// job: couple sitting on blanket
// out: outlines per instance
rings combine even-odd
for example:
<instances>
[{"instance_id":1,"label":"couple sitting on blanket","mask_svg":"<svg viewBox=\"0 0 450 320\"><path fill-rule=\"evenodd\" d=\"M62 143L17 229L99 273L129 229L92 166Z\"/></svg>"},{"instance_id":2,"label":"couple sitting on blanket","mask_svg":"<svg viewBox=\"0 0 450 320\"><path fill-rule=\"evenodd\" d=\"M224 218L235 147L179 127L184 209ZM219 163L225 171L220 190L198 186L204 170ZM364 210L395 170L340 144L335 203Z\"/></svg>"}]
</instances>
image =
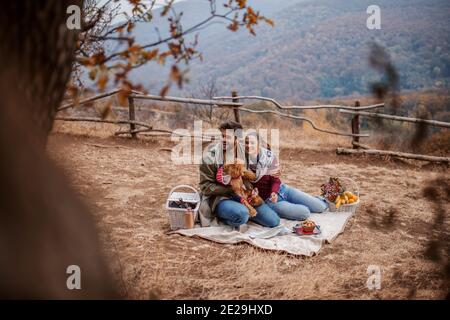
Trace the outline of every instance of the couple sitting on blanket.
<instances>
[{"instance_id":1,"label":"couple sitting on blanket","mask_svg":"<svg viewBox=\"0 0 450 320\"><path fill-rule=\"evenodd\" d=\"M250 220L263 226L270 227L278 226L281 218L296 220L304 220L308 218L311 212L320 213L327 209L327 203L321 198L310 195L281 182L278 159L269 149L263 146L256 132L247 133L245 141L245 148L242 147L237 138L238 132L242 132L242 125L236 122L230 121L221 124L219 128L222 134L222 143L218 143L209 147L203 158L203 162L200 166L200 181L199 185L202 197L199 213L202 226L210 226L213 219L217 217L227 224L236 227L246 224ZM255 208L257 212L256 216L250 217L247 207L237 201L229 184L230 177L224 176L223 171L224 156L231 154L234 158L240 152L245 157L246 169L255 172L256 180L251 182L254 188L258 190L259 195L264 200L263 204Z\"/></svg>"}]
</instances>

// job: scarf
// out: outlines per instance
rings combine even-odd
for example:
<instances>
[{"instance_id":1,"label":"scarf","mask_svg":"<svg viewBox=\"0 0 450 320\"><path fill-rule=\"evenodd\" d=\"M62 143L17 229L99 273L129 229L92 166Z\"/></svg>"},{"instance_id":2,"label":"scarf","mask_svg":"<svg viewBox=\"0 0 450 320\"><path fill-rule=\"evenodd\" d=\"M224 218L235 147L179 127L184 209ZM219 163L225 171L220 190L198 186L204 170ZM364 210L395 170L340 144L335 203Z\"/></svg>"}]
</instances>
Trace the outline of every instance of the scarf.
<instances>
[{"instance_id":1,"label":"scarf","mask_svg":"<svg viewBox=\"0 0 450 320\"><path fill-rule=\"evenodd\" d=\"M261 147L259 152L257 156L256 163L249 163L247 158L247 168L248 168L255 172L256 178L253 182L257 182L265 175L275 175L280 173L280 169L279 162L277 158L273 152L265 148Z\"/></svg>"}]
</instances>

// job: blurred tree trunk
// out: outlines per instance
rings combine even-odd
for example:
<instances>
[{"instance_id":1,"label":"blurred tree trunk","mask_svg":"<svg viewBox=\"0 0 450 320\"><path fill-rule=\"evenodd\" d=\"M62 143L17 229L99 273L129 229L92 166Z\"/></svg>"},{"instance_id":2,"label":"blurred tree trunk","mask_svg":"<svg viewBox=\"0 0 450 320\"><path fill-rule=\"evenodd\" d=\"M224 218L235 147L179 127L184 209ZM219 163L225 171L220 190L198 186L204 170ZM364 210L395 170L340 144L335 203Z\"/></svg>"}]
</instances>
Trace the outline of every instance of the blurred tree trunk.
<instances>
[{"instance_id":1,"label":"blurred tree trunk","mask_svg":"<svg viewBox=\"0 0 450 320\"><path fill-rule=\"evenodd\" d=\"M10 82L8 90L15 86L20 92L20 104L14 107L26 109L32 118L35 127L40 130L36 133L44 144L51 129L55 113L62 99L67 82L70 76L76 42L77 31L67 29L66 20L69 16L66 12L68 6L72 4L81 6L83 1L60 1L56 0L42 1L21 0L4 2L0 11L0 59L4 71L15 72L17 76L16 83Z\"/></svg>"},{"instance_id":2,"label":"blurred tree trunk","mask_svg":"<svg viewBox=\"0 0 450 320\"><path fill-rule=\"evenodd\" d=\"M46 139L52 127L54 116L63 96L70 75L77 33L66 28L67 6L74 4L82 5L82 1L51 0L47 1L20 0L3 2L0 14L0 132L0 298L114 298L118 296L99 246L97 233L92 217L70 187L63 175L48 158L45 152ZM81 290L69 290L66 285L67 277L66 270L69 265L78 265L81 270Z\"/></svg>"}]
</instances>

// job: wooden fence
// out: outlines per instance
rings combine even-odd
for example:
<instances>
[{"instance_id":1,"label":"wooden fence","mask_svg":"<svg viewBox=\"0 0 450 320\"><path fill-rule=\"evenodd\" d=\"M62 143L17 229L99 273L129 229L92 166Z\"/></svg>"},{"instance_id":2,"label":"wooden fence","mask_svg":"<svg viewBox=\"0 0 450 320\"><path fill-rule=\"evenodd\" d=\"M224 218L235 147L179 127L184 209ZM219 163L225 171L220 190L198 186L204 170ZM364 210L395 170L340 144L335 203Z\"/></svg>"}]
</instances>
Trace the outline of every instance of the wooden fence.
<instances>
[{"instance_id":1,"label":"wooden fence","mask_svg":"<svg viewBox=\"0 0 450 320\"><path fill-rule=\"evenodd\" d=\"M359 100L355 102L354 106L336 105L292 106L284 106L274 99L260 96L239 96L234 90L230 96L215 97L211 99L205 99L187 98L144 94L140 92L133 91L128 94L128 119L114 120L86 117L61 116L57 115L56 120L69 121L75 121L98 122L120 124L129 124L129 130L116 131L115 135L129 135L133 138L137 138L137 134L143 133L164 134L178 134L170 130L154 128L152 124L136 121L135 100L148 100L192 104L196 106L203 105L208 105L218 108L232 108L235 121L241 122L240 112L263 114L271 114L282 117L304 121L310 124L312 128L323 133L351 137L352 141L352 149L342 148L337 148L337 154L354 154L383 155L420 160L450 163L450 157L439 157L383 150L377 150L360 143L360 138L369 137L369 133L361 133L360 122L360 117L371 117L404 122L417 123L444 128L450 128L450 123L433 120L398 116L379 113L367 112L367 110L375 109L384 107L384 103L364 106L360 106ZM241 100L258 100L272 103L278 110L306 110L335 109L344 114L352 114L350 132L345 132L318 127L312 120L306 117L288 114L280 111L272 110L253 110L245 107ZM62 105L58 110L58 112L118 94L121 90L115 90L90 97L83 100ZM210 140L212 136L203 136L198 138Z\"/></svg>"}]
</instances>

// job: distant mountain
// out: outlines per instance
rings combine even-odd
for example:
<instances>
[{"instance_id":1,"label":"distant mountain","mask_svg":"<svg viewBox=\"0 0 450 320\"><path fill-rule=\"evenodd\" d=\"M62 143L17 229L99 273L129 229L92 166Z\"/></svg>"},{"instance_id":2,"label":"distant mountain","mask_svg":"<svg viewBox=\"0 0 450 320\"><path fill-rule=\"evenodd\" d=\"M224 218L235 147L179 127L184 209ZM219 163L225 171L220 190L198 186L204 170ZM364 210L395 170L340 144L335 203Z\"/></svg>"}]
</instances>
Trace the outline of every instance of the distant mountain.
<instances>
[{"instance_id":1,"label":"distant mountain","mask_svg":"<svg viewBox=\"0 0 450 320\"><path fill-rule=\"evenodd\" d=\"M189 93L198 91L199 86L215 78L221 94L228 94L235 88L242 94L264 95L284 100L305 100L367 93L370 82L379 79L379 74L369 68L368 61L369 42L375 41L384 46L391 55L393 63L399 69L401 89L450 88L450 2L446 0L376 0L381 9L381 30L370 30L366 28L367 8L373 0L253 0L251 4L265 15L274 19L276 27L263 26L257 29L257 36L253 37L244 30L234 33L226 29L226 24L214 24L199 32L200 49L203 53L204 60L190 63L189 83L184 90ZM177 11L183 11L183 20L186 27L192 26L208 14L208 1L189 0L174 4ZM142 83L154 92L162 86L167 78L167 70L158 66L149 66L137 70L132 74L133 79ZM134 32L139 43L147 43L158 38L154 26L158 26L160 37L167 33L167 24L156 11L153 23L138 25ZM171 93L178 91L173 88Z\"/></svg>"}]
</instances>

